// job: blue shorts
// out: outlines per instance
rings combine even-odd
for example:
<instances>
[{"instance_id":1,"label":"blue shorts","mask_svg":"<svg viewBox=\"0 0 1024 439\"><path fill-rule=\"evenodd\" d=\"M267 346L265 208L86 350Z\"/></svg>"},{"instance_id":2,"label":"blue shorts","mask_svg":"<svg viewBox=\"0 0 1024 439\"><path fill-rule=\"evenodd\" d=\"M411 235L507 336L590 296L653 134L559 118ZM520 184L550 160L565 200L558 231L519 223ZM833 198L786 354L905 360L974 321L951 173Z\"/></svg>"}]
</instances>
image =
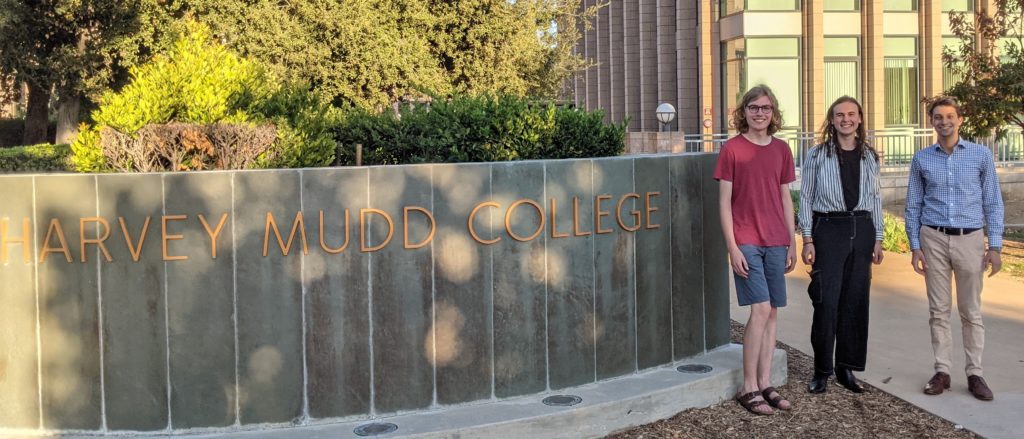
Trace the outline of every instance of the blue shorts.
<instances>
[{"instance_id":1,"label":"blue shorts","mask_svg":"<svg viewBox=\"0 0 1024 439\"><path fill-rule=\"evenodd\" d=\"M762 247L751 245L740 245L739 247L745 258L748 266L748 277L744 278L734 274L737 298L740 306L770 301L771 306L777 308L786 306L787 300L785 274L786 261L788 250L785 246Z\"/></svg>"}]
</instances>

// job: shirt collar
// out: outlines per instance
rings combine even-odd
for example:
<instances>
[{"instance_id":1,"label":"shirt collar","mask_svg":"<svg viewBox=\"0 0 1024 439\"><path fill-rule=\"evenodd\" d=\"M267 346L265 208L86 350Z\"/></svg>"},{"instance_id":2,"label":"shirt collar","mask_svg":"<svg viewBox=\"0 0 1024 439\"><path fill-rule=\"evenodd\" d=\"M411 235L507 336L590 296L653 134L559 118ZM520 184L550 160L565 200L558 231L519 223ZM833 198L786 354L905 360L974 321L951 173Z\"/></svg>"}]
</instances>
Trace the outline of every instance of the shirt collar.
<instances>
[{"instance_id":1,"label":"shirt collar","mask_svg":"<svg viewBox=\"0 0 1024 439\"><path fill-rule=\"evenodd\" d=\"M966 141L961 137L960 137L954 149L954 151L958 149L966 149ZM938 143L934 143L931 148L935 151L945 153L942 148L941 144Z\"/></svg>"}]
</instances>

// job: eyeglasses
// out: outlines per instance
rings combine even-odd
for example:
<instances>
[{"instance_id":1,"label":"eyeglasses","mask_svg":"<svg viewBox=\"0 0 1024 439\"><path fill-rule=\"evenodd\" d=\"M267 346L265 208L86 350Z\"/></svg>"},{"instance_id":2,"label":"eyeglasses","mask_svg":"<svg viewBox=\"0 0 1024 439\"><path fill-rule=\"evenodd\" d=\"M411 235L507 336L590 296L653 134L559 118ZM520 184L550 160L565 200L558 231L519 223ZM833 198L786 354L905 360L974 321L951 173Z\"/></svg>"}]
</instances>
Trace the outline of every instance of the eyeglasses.
<instances>
[{"instance_id":1,"label":"eyeglasses","mask_svg":"<svg viewBox=\"0 0 1024 439\"><path fill-rule=\"evenodd\" d=\"M773 111L773 105L764 105L760 106L756 105L747 105L746 108L750 113L763 113L767 114Z\"/></svg>"}]
</instances>

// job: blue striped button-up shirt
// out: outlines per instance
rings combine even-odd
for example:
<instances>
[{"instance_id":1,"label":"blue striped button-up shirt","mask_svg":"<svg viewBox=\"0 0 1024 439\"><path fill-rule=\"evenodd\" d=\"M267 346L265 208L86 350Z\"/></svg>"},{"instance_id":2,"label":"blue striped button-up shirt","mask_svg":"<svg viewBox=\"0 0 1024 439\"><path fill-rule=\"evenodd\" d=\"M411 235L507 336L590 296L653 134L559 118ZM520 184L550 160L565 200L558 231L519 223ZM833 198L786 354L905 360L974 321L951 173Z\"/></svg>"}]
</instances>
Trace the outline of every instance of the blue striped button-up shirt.
<instances>
[{"instance_id":1,"label":"blue striped button-up shirt","mask_svg":"<svg viewBox=\"0 0 1024 439\"><path fill-rule=\"evenodd\" d=\"M803 237L807 238L812 236L813 212L840 212L846 210L837 151L827 155L826 145L816 145L806 153L801 169L800 207L798 217ZM859 187L859 201L854 210L870 211L875 230L875 239L881 241L884 235L883 220L879 182L879 166L873 154L868 151L861 159Z\"/></svg>"},{"instance_id":2,"label":"blue striped button-up shirt","mask_svg":"<svg viewBox=\"0 0 1024 439\"><path fill-rule=\"evenodd\" d=\"M906 228L912 250L921 249L920 232L922 225L942 226L957 228L980 228L987 226L989 247L1001 247L1004 228L1004 206L991 152L987 147L961 139L951 154L947 154L939 144L934 144L916 153L911 164L906 205Z\"/></svg>"}]
</instances>

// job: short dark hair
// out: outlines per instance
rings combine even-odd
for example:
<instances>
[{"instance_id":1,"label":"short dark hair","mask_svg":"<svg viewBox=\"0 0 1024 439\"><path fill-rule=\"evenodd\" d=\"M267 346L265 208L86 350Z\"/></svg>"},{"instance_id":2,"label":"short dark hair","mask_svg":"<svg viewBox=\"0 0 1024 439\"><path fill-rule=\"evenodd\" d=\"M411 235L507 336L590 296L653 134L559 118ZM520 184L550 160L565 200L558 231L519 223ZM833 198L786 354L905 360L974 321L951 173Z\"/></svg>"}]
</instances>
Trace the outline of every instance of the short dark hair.
<instances>
[{"instance_id":1,"label":"short dark hair","mask_svg":"<svg viewBox=\"0 0 1024 439\"><path fill-rule=\"evenodd\" d=\"M929 104L927 109L929 118L933 116L934 109L941 106L949 106L954 108L958 117L963 117L960 105L956 99L952 97L946 96L938 96L931 100Z\"/></svg>"}]
</instances>

